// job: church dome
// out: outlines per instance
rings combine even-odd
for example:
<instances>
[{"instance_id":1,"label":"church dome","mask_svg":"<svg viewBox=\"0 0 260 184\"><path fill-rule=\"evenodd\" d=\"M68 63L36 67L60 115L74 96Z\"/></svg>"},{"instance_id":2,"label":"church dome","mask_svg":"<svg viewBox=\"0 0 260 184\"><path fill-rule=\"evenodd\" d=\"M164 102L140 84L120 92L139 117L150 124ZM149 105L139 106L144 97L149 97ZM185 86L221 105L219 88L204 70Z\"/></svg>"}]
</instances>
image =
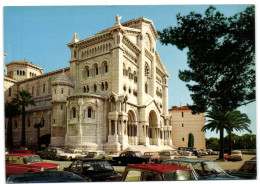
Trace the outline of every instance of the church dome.
<instances>
[{"instance_id":1,"label":"church dome","mask_svg":"<svg viewBox=\"0 0 260 184\"><path fill-rule=\"evenodd\" d=\"M74 84L73 83L64 72L63 70L62 74L59 75L52 83L53 86L58 85L64 85L72 87L74 87Z\"/></svg>"}]
</instances>

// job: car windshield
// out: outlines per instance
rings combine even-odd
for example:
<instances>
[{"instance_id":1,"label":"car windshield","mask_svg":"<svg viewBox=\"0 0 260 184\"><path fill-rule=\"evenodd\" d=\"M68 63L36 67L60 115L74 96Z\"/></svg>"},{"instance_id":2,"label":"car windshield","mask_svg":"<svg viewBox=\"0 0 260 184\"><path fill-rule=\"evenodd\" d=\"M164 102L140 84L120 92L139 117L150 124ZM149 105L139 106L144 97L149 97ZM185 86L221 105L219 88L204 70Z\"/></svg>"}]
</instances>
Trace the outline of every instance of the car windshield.
<instances>
[{"instance_id":1,"label":"car windshield","mask_svg":"<svg viewBox=\"0 0 260 184\"><path fill-rule=\"evenodd\" d=\"M241 152L237 151L233 151L232 154L233 155L241 155Z\"/></svg>"},{"instance_id":2,"label":"car windshield","mask_svg":"<svg viewBox=\"0 0 260 184\"><path fill-rule=\"evenodd\" d=\"M146 152L145 151L144 156L152 156L154 154L150 152Z\"/></svg>"},{"instance_id":3,"label":"car windshield","mask_svg":"<svg viewBox=\"0 0 260 184\"><path fill-rule=\"evenodd\" d=\"M199 176L205 176L217 174L225 174L224 170L216 164L213 162L195 162L197 163L192 163L192 165L194 169L198 175Z\"/></svg>"},{"instance_id":4,"label":"car windshield","mask_svg":"<svg viewBox=\"0 0 260 184\"><path fill-rule=\"evenodd\" d=\"M163 173L163 176L164 180L168 181L179 180L195 180L195 178L193 174L190 170L179 170L175 171L171 171L166 173Z\"/></svg>"},{"instance_id":5,"label":"car windshield","mask_svg":"<svg viewBox=\"0 0 260 184\"><path fill-rule=\"evenodd\" d=\"M87 156L87 158L92 158L96 156L98 154L95 152L89 152Z\"/></svg>"},{"instance_id":6,"label":"car windshield","mask_svg":"<svg viewBox=\"0 0 260 184\"><path fill-rule=\"evenodd\" d=\"M256 162L247 162L239 169L238 173L256 173Z\"/></svg>"},{"instance_id":7,"label":"car windshield","mask_svg":"<svg viewBox=\"0 0 260 184\"><path fill-rule=\"evenodd\" d=\"M37 155L38 156L29 156L23 157L23 160L25 164L37 163L42 162L41 158Z\"/></svg>"},{"instance_id":8,"label":"car windshield","mask_svg":"<svg viewBox=\"0 0 260 184\"><path fill-rule=\"evenodd\" d=\"M142 157L142 156L139 152L135 152L136 157Z\"/></svg>"}]
</instances>

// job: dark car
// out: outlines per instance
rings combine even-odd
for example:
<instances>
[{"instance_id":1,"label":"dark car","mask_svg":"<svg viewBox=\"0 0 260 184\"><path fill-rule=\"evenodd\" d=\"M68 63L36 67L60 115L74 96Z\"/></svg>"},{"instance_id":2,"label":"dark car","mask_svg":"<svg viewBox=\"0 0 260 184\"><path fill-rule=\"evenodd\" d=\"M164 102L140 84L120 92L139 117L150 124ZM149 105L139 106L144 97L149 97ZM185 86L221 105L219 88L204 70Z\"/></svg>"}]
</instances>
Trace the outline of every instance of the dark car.
<instances>
[{"instance_id":1,"label":"dark car","mask_svg":"<svg viewBox=\"0 0 260 184\"><path fill-rule=\"evenodd\" d=\"M85 179L89 181L99 181L112 180L116 179L121 178L121 175L114 171L114 169L107 160L95 159L84 159L80 160L77 160L73 161L71 165L63 170L66 171L72 172L79 175Z\"/></svg>"},{"instance_id":2,"label":"dark car","mask_svg":"<svg viewBox=\"0 0 260 184\"><path fill-rule=\"evenodd\" d=\"M256 172L257 168L256 159L250 159L252 160L245 161L245 162L240 169L239 169L235 171L227 171L229 175L240 177L242 179L256 179L257 174Z\"/></svg>"},{"instance_id":3,"label":"dark car","mask_svg":"<svg viewBox=\"0 0 260 184\"><path fill-rule=\"evenodd\" d=\"M173 159L165 160L160 163L165 164L167 164L181 166L186 167L192 169L196 176L199 180L225 180L240 179L240 178L233 176L228 175L224 170L215 163L213 161L198 159L186 159L176 158L178 159Z\"/></svg>"},{"instance_id":4,"label":"dark car","mask_svg":"<svg viewBox=\"0 0 260 184\"><path fill-rule=\"evenodd\" d=\"M142 157L142 154L138 151L127 151L122 153L118 156L120 157L115 157L114 156L113 161L119 165L136 164L146 163L153 162L153 159L145 157Z\"/></svg>"},{"instance_id":5,"label":"dark car","mask_svg":"<svg viewBox=\"0 0 260 184\"><path fill-rule=\"evenodd\" d=\"M52 147L48 147L43 150L37 153L39 154L41 158L46 159L58 160L59 159L59 155L60 153L64 153L65 152L61 149L63 148Z\"/></svg>"},{"instance_id":6,"label":"dark car","mask_svg":"<svg viewBox=\"0 0 260 184\"><path fill-rule=\"evenodd\" d=\"M49 183L68 182L86 182L87 180L73 173L65 171L44 171L42 172L31 172L22 174L18 174L10 176L7 180L7 183Z\"/></svg>"}]
</instances>

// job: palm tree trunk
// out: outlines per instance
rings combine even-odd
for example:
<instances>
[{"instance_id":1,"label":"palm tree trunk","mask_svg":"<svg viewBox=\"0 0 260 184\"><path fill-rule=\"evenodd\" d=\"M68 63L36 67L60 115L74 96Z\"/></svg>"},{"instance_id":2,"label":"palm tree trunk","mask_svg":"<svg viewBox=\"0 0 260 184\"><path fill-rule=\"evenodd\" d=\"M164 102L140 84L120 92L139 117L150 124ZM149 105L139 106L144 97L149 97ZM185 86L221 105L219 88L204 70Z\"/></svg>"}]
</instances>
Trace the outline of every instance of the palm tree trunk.
<instances>
[{"instance_id":1,"label":"palm tree trunk","mask_svg":"<svg viewBox=\"0 0 260 184\"><path fill-rule=\"evenodd\" d=\"M8 119L8 123L7 127L8 125L7 130L7 144L11 151L13 147L13 143L12 128L12 117L9 117Z\"/></svg>"},{"instance_id":2,"label":"palm tree trunk","mask_svg":"<svg viewBox=\"0 0 260 184\"><path fill-rule=\"evenodd\" d=\"M228 131L228 155L231 155L232 143L232 132L230 131Z\"/></svg>"},{"instance_id":3,"label":"palm tree trunk","mask_svg":"<svg viewBox=\"0 0 260 184\"><path fill-rule=\"evenodd\" d=\"M220 144L220 148L219 159L224 159L224 131L223 126L221 126L220 131L220 141L219 139L220 143L218 144Z\"/></svg>"},{"instance_id":4,"label":"palm tree trunk","mask_svg":"<svg viewBox=\"0 0 260 184\"><path fill-rule=\"evenodd\" d=\"M22 133L21 146L25 146L25 107L23 104L22 109Z\"/></svg>"}]
</instances>

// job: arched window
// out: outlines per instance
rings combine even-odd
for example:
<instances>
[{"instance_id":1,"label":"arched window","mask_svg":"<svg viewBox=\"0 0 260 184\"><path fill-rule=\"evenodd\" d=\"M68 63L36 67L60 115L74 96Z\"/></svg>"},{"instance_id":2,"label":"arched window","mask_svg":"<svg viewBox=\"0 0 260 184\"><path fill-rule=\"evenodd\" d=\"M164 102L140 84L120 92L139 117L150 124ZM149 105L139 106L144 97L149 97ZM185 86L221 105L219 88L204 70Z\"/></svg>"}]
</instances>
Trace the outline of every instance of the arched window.
<instances>
[{"instance_id":1,"label":"arched window","mask_svg":"<svg viewBox=\"0 0 260 184\"><path fill-rule=\"evenodd\" d=\"M92 108L90 107L88 107L88 118L91 118L92 116Z\"/></svg>"},{"instance_id":2,"label":"arched window","mask_svg":"<svg viewBox=\"0 0 260 184\"><path fill-rule=\"evenodd\" d=\"M74 106L72 109L72 118L76 118L76 108Z\"/></svg>"},{"instance_id":3,"label":"arched window","mask_svg":"<svg viewBox=\"0 0 260 184\"><path fill-rule=\"evenodd\" d=\"M63 105L61 103L61 110L63 110Z\"/></svg>"},{"instance_id":4,"label":"arched window","mask_svg":"<svg viewBox=\"0 0 260 184\"><path fill-rule=\"evenodd\" d=\"M95 83L94 85L94 92L98 91L97 90L97 87Z\"/></svg>"},{"instance_id":5,"label":"arched window","mask_svg":"<svg viewBox=\"0 0 260 184\"><path fill-rule=\"evenodd\" d=\"M22 75L22 71L20 69L20 75Z\"/></svg>"},{"instance_id":6,"label":"arched window","mask_svg":"<svg viewBox=\"0 0 260 184\"><path fill-rule=\"evenodd\" d=\"M103 92L104 88L104 83L102 81L101 85L101 89Z\"/></svg>"},{"instance_id":7,"label":"arched window","mask_svg":"<svg viewBox=\"0 0 260 184\"><path fill-rule=\"evenodd\" d=\"M148 76L149 74L149 67L147 63L145 63L145 76Z\"/></svg>"},{"instance_id":8,"label":"arched window","mask_svg":"<svg viewBox=\"0 0 260 184\"><path fill-rule=\"evenodd\" d=\"M63 87L61 90L61 94L63 94Z\"/></svg>"},{"instance_id":9,"label":"arched window","mask_svg":"<svg viewBox=\"0 0 260 184\"><path fill-rule=\"evenodd\" d=\"M56 94L56 89L54 89L54 94Z\"/></svg>"},{"instance_id":10,"label":"arched window","mask_svg":"<svg viewBox=\"0 0 260 184\"><path fill-rule=\"evenodd\" d=\"M43 83L43 87L42 90L43 88L43 93L45 93L45 83Z\"/></svg>"},{"instance_id":11,"label":"arched window","mask_svg":"<svg viewBox=\"0 0 260 184\"><path fill-rule=\"evenodd\" d=\"M106 74L108 71L108 67L107 63L104 64L105 72Z\"/></svg>"},{"instance_id":12,"label":"arched window","mask_svg":"<svg viewBox=\"0 0 260 184\"><path fill-rule=\"evenodd\" d=\"M55 125L55 119L53 119L53 125Z\"/></svg>"},{"instance_id":13,"label":"arched window","mask_svg":"<svg viewBox=\"0 0 260 184\"><path fill-rule=\"evenodd\" d=\"M105 82L105 90L108 90L108 84L109 83Z\"/></svg>"},{"instance_id":14,"label":"arched window","mask_svg":"<svg viewBox=\"0 0 260 184\"><path fill-rule=\"evenodd\" d=\"M145 83L145 93L148 93L148 85L149 84Z\"/></svg>"},{"instance_id":15,"label":"arched window","mask_svg":"<svg viewBox=\"0 0 260 184\"><path fill-rule=\"evenodd\" d=\"M45 121L43 116L41 119L41 125L44 126L45 125Z\"/></svg>"},{"instance_id":16,"label":"arched window","mask_svg":"<svg viewBox=\"0 0 260 184\"><path fill-rule=\"evenodd\" d=\"M19 70L17 70L17 75L19 75Z\"/></svg>"},{"instance_id":17,"label":"arched window","mask_svg":"<svg viewBox=\"0 0 260 184\"><path fill-rule=\"evenodd\" d=\"M85 86L83 88L83 93L86 93L86 89L87 90Z\"/></svg>"},{"instance_id":18,"label":"arched window","mask_svg":"<svg viewBox=\"0 0 260 184\"><path fill-rule=\"evenodd\" d=\"M86 90L87 94L89 91L89 86L87 85Z\"/></svg>"},{"instance_id":19,"label":"arched window","mask_svg":"<svg viewBox=\"0 0 260 184\"><path fill-rule=\"evenodd\" d=\"M23 71L23 75L25 75L25 71Z\"/></svg>"},{"instance_id":20,"label":"arched window","mask_svg":"<svg viewBox=\"0 0 260 184\"><path fill-rule=\"evenodd\" d=\"M184 117L184 112L182 112L182 117Z\"/></svg>"},{"instance_id":21,"label":"arched window","mask_svg":"<svg viewBox=\"0 0 260 184\"><path fill-rule=\"evenodd\" d=\"M89 67L86 67L86 75L88 78L90 74Z\"/></svg>"},{"instance_id":22,"label":"arched window","mask_svg":"<svg viewBox=\"0 0 260 184\"><path fill-rule=\"evenodd\" d=\"M96 64L95 69L95 74L98 75L98 66Z\"/></svg>"}]
</instances>

